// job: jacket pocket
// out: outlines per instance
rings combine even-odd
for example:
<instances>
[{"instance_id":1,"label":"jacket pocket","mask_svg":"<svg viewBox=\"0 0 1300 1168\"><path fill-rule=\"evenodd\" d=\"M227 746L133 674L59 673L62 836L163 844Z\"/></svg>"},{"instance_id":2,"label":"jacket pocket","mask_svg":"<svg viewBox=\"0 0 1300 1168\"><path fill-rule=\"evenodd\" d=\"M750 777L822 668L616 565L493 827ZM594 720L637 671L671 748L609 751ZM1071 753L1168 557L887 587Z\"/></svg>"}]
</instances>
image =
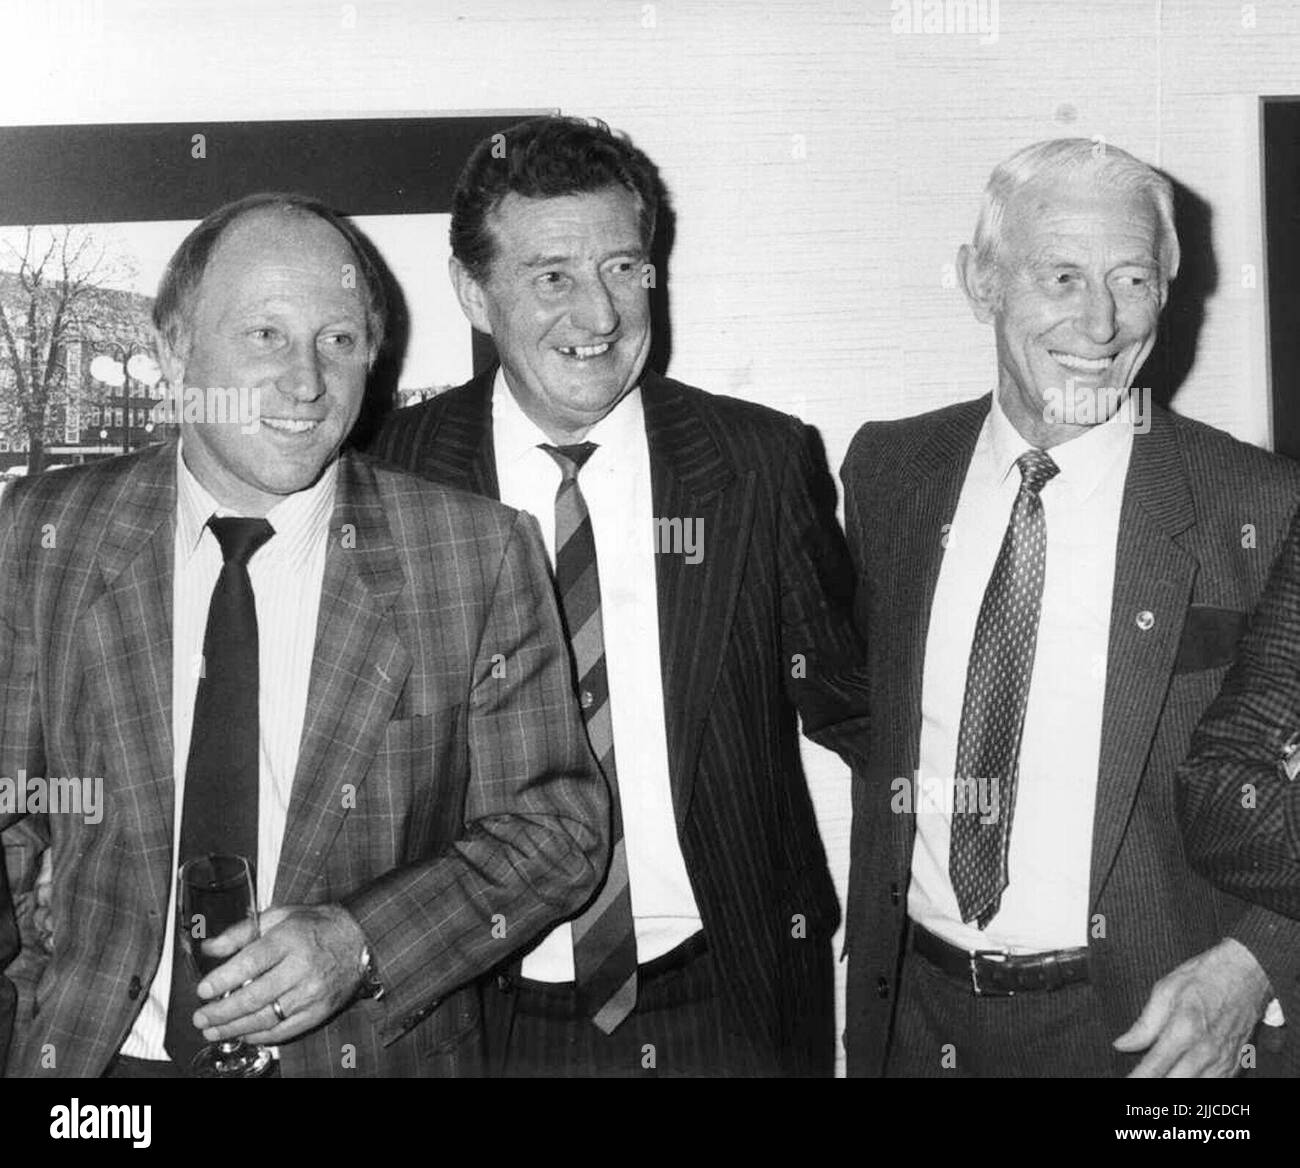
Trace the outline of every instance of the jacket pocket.
<instances>
[{"instance_id":1,"label":"jacket pocket","mask_svg":"<svg viewBox=\"0 0 1300 1168\"><path fill-rule=\"evenodd\" d=\"M1249 625L1249 613L1207 605L1191 605L1187 612L1175 664L1175 673L1186 673L1206 670L1228 665L1235 659L1238 643Z\"/></svg>"}]
</instances>

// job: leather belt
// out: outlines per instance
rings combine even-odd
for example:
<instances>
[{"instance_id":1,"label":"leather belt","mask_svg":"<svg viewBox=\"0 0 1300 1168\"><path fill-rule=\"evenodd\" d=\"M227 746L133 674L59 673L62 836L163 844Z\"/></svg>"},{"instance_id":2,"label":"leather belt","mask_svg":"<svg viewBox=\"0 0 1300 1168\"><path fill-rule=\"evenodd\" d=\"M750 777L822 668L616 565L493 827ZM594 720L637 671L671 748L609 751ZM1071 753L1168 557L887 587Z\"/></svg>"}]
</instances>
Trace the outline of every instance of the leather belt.
<instances>
[{"instance_id":1,"label":"leather belt","mask_svg":"<svg viewBox=\"0 0 1300 1168\"><path fill-rule=\"evenodd\" d=\"M913 922L911 926L912 946L915 952L946 975L966 985L975 996L1009 997L1028 992L1048 992L1089 980L1088 949L1083 947L1020 955L1008 954L998 950L968 951L953 945Z\"/></svg>"}]
</instances>

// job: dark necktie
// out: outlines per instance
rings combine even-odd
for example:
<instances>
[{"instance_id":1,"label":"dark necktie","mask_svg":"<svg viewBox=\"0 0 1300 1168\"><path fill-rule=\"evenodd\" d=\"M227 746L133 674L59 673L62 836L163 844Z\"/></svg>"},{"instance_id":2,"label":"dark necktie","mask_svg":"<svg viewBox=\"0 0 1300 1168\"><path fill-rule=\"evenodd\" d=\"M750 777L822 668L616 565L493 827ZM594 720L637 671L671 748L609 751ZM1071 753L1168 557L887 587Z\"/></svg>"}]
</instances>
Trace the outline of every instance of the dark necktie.
<instances>
[{"instance_id":1,"label":"dark necktie","mask_svg":"<svg viewBox=\"0 0 1300 1168\"><path fill-rule=\"evenodd\" d=\"M1018 775L1018 763L1028 691L1034 663L1046 559L1046 530L1040 490L1060 470L1045 451L1031 449L1017 460L1022 479L1000 550L983 598L970 653L957 750L949 864L950 876L963 922L975 921L983 930L997 913L1008 879L1008 854ZM997 788L996 812L989 791Z\"/></svg>"},{"instance_id":2,"label":"dark necktie","mask_svg":"<svg viewBox=\"0 0 1300 1168\"><path fill-rule=\"evenodd\" d=\"M596 548L589 513L577 481L578 472L596 448L594 442L561 447L541 446L561 466L562 480L555 500L555 572L562 613L573 655L579 698L592 750L608 782L612 803L612 853L608 873L594 901L572 922L576 984L585 1010L604 1033L610 1034L634 1008L637 994L637 958L627 861L619 796L605 656Z\"/></svg>"},{"instance_id":3,"label":"dark necktie","mask_svg":"<svg viewBox=\"0 0 1300 1168\"><path fill-rule=\"evenodd\" d=\"M178 863L212 854L240 854L256 865L258 842L259 770L259 666L256 610L247 565L253 554L275 533L266 519L213 517L208 524L220 544L224 562L212 594L205 633L203 667L198 683L184 788ZM205 1042L190 1018L200 1004L196 991L198 981L179 942L175 947L164 1046L172 1060L185 1067Z\"/></svg>"}]
</instances>

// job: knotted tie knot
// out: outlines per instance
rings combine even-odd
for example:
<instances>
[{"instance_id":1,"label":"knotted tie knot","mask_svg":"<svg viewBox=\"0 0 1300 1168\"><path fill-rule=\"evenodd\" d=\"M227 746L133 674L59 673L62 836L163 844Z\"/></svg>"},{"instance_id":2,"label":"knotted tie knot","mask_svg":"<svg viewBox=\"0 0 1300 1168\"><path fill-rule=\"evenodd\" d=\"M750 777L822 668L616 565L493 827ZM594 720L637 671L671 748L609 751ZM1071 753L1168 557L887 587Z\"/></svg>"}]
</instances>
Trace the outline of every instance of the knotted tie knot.
<instances>
[{"instance_id":1,"label":"knotted tie knot","mask_svg":"<svg viewBox=\"0 0 1300 1168\"><path fill-rule=\"evenodd\" d=\"M550 455L561 468L564 482L568 482L576 479L578 473L597 448L597 443L586 442L562 446L541 444L540 448Z\"/></svg>"},{"instance_id":2,"label":"knotted tie knot","mask_svg":"<svg viewBox=\"0 0 1300 1168\"><path fill-rule=\"evenodd\" d=\"M225 563L246 566L256 551L274 535L274 529L265 518L215 517L209 519L208 524L221 548Z\"/></svg>"},{"instance_id":3,"label":"knotted tie knot","mask_svg":"<svg viewBox=\"0 0 1300 1168\"><path fill-rule=\"evenodd\" d=\"M1022 488L1034 494L1038 494L1049 480L1059 473L1059 467L1045 450L1029 449L1015 461L1022 477Z\"/></svg>"}]
</instances>

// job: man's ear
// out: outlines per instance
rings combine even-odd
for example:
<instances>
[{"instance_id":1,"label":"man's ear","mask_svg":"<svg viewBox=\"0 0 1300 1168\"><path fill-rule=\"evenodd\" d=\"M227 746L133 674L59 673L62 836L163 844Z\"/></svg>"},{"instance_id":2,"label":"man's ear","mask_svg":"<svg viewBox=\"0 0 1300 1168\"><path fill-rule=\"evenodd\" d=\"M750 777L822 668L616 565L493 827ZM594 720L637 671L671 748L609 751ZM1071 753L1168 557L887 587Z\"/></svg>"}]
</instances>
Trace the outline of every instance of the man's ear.
<instances>
[{"instance_id":1,"label":"man's ear","mask_svg":"<svg viewBox=\"0 0 1300 1168\"><path fill-rule=\"evenodd\" d=\"M998 298L996 287L997 274L991 265L986 265L981 262L973 246L964 243L959 249L957 257L957 274L964 292L977 319L983 323L992 323L997 307Z\"/></svg>"},{"instance_id":2,"label":"man's ear","mask_svg":"<svg viewBox=\"0 0 1300 1168\"><path fill-rule=\"evenodd\" d=\"M485 293L481 285L457 257L452 256L449 261L449 274L457 297L464 313L474 328L487 335L492 335L492 329L488 312Z\"/></svg>"},{"instance_id":3,"label":"man's ear","mask_svg":"<svg viewBox=\"0 0 1300 1168\"><path fill-rule=\"evenodd\" d=\"M153 332L158 364L164 378L172 392L177 394L184 393L184 383L185 355L177 352L164 336L155 329ZM185 347L185 341L178 341L178 347Z\"/></svg>"}]
</instances>

